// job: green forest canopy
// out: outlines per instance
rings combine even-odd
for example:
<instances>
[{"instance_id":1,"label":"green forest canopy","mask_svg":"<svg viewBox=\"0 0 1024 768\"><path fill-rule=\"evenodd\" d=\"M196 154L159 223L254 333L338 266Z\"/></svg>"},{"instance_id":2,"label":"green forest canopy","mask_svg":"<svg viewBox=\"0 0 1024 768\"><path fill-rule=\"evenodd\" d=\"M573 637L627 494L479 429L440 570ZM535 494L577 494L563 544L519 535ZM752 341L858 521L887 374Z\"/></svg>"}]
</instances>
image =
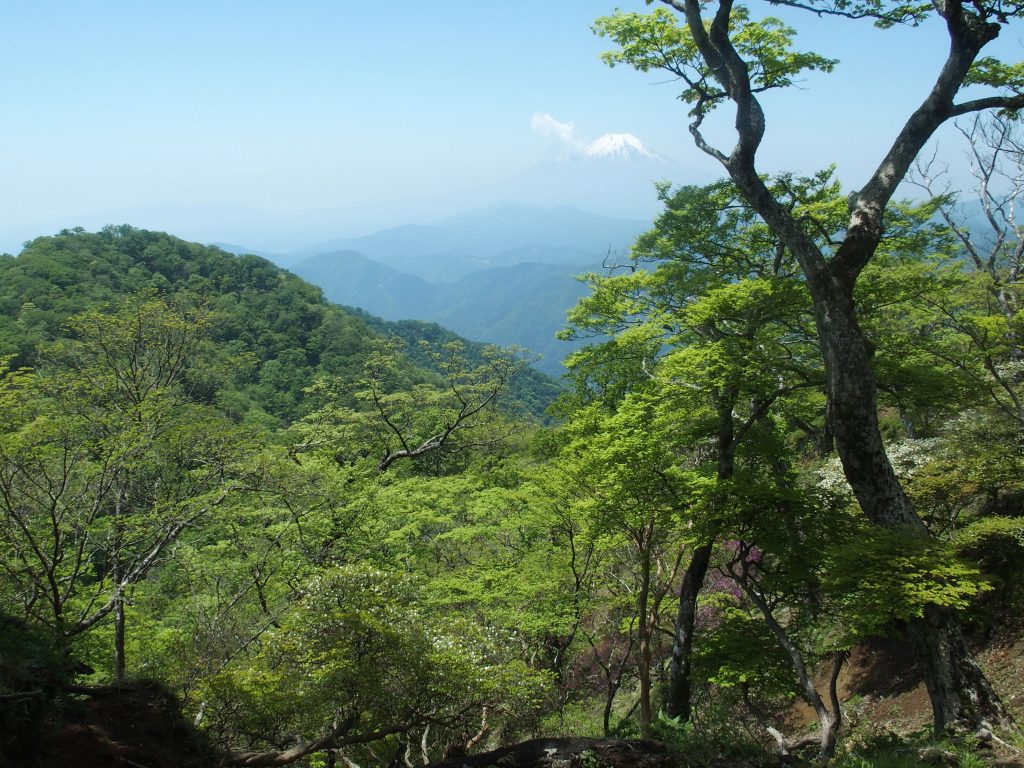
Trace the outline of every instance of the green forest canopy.
<instances>
[{"instance_id":1,"label":"green forest canopy","mask_svg":"<svg viewBox=\"0 0 1024 768\"><path fill-rule=\"evenodd\" d=\"M731 752L814 744L827 754L841 730L838 706L815 670L840 672L848 650L867 638L895 633L934 606L962 614L979 633L998 626L1022 602L1021 425L1015 238L1004 238L987 261L968 258L948 199L893 207L877 252L857 284L858 320L873 350L881 429L897 472L927 531L884 534L865 520L832 452L826 379L808 285L794 257L729 181L703 187L661 188L664 213L634 245L632 270L587 276L591 294L570 312L568 333L601 339L569 360L569 384L546 427L534 414L556 389L513 354L464 344L434 325L386 323L324 303L318 290L266 262L123 226L36 239L20 257L0 260L0 343L7 362L0 380L0 685L4 759L39 761L69 684L155 678L173 691L223 761L243 766L324 760L328 752L362 766L414 749L431 759L540 734L648 734ZM765 182L823 242L843 227L848 199L828 171L810 177L778 176ZM809 735L784 735L776 724L797 697L808 702L821 727Z\"/></svg>"}]
</instances>

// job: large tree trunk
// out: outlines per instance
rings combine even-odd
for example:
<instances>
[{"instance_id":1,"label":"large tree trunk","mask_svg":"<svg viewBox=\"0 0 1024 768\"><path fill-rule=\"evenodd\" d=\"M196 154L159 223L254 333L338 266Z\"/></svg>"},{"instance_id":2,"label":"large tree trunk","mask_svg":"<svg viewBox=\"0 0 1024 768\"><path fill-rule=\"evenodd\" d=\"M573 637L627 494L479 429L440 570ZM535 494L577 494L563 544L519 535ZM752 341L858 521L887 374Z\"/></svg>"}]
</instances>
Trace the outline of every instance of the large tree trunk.
<instances>
[{"instance_id":1,"label":"large tree trunk","mask_svg":"<svg viewBox=\"0 0 1024 768\"><path fill-rule=\"evenodd\" d=\"M983 721L1006 725L1012 723L1012 717L973 658L965 639L956 613L948 608L933 605L927 607L923 617L910 623L908 633L918 659L933 708L933 723L936 734L954 726L975 731Z\"/></svg>"},{"instance_id":2,"label":"large tree trunk","mask_svg":"<svg viewBox=\"0 0 1024 768\"><path fill-rule=\"evenodd\" d=\"M827 374L832 429L844 473L860 506L872 523L889 528L902 528L930 535L906 496L888 458L879 430L875 382L870 360L871 350L858 325L853 299L853 281L840 278L833 269L825 269L823 275L809 281ZM955 612L938 606L929 606L924 617L906 622L908 638L914 648L931 698L936 734L955 723L975 729L985 720L999 724L1013 720L971 655Z\"/></svg>"},{"instance_id":3,"label":"large tree trunk","mask_svg":"<svg viewBox=\"0 0 1024 768\"><path fill-rule=\"evenodd\" d=\"M712 544L708 543L697 548L693 552L681 586L678 615L675 625L671 660L669 688L665 706L667 715L671 717L678 717L681 722L688 722L691 715L691 662L693 638L695 628L697 608L697 599L706 575L712 551Z\"/></svg>"},{"instance_id":4,"label":"large tree trunk","mask_svg":"<svg viewBox=\"0 0 1024 768\"><path fill-rule=\"evenodd\" d=\"M863 512L872 524L930 535L904 492L886 453L878 422L876 384L871 363L872 348L859 327L853 295L859 272L870 260L881 238L882 224L874 225L858 214L838 252L829 261L771 195L761 179L749 168L732 166L729 173L750 202L798 258L805 275L814 306L817 331L826 370L829 424L846 478ZM971 656L955 613L932 606L925 618L908 620L906 629L928 687L937 733L956 722L977 729L983 722L1012 723L1012 718Z\"/></svg>"},{"instance_id":5,"label":"large tree trunk","mask_svg":"<svg viewBox=\"0 0 1024 768\"><path fill-rule=\"evenodd\" d=\"M866 224L851 229L836 255L828 260L770 194L762 181L749 169L730 167L730 174L750 202L798 258L805 275L814 306L817 331L826 371L830 427L846 478L863 512L873 524L888 528L899 528L930 535L902 488L887 455L879 428L875 380L871 363L872 348L859 327L853 296L857 277L877 247L883 228ZM925 618L908 620L906 629L928 687L937 733L956 722L977 729L983 722L1012 723L1012 718L971 656L955 613L932 606Z\"/></svg>"},{"instance_id":6,"label":"large tree trunk","mask_svg":"<svg viewBox=\"0 0 1024 768\"><path fill-rule=\"evenodd\" d=\"M868 182L850 200L850 220L843 242L828 261L791 209L773 195L755 168L755 159L766 129L765 115L756 95L748 60L736 49L730 30L733 8L732 0L720 0L709 26L700 0L662 0L682 13L698 52L735 107L736 144L729 156L706 142L700 126L714 99L699 100L689 129L698 147L722 163L742 194L801 263L814 303L818 332L826 364L832 423L845 474L865 514L875 525L923 530L923 525L905 495L887 458L878 428L874 381L870 364L870 350L857 325L852 296L857 277L873 256L881 239L885 209L923 147L946 121L954 117L992 109L1021 110L1024 97L1016 93L955 102L982 48L998 37L1004 18L993 7L974 6L961 0L933 4L936 12L945 22L950 44L946 58L928 95L908 118ZM958 720L979 726L983 718L1004 721L1010 717L968 651L954 615L943 619L911 621L909 629L929 684L938 729ZM923 636L928 631L937 634L933 642ZM957 690L942 681L961 686Z\"/></svg>"},{"instance_id":7,"label":"large tree trunk","mask_svg":"<svg viewBox=\"0 0 1024 768\"><path fill-rule=\"evenodd\" d=\"M874 524L890 527L905 527L925 534L926 529L905 495L886 453L878 424L876 386L871 365L871 350L858 325L852 295L853 283L845 284L828 269L821 279L809 281L815 308L818 330L826 370L832 432L845 475L862 510Z\"/></svg>"}]
</instances>

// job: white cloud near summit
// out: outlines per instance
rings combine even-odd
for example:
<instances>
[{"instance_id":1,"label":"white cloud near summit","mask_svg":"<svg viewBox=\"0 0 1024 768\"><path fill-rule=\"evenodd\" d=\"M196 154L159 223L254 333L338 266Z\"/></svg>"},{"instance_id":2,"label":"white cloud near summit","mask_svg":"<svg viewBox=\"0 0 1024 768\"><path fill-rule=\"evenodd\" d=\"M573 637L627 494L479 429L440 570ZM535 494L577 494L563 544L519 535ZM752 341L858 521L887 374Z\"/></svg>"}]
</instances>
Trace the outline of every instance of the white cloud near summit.
<instances>
[{"instance_id":1,"label":"white cloud near summit","mask_svg":"<svg viewBox=\"0 0 1024 768\"><path fill-rule=\"evenodd\" d=\"M553 137L570 149L578 151L583 149L587 142L577 135L575 125L570 122L561 122L548 113L534 113L530 122L531 128L536 134L547 137Z\"/></svg>"},{"instance_id":2,"label":"white cloud near summit","mask_svg":"<svg viewBox=\"0 0 1024 768\"><path fill-rule=\"evenodd\" d=\"M641 140L634 135L626 132L606 133L595 140L586 139L578 134L574 123L560 121L550 114L537 112L532 115L530 126L534 133L543 137L554 139L564 150L563 158L572 157L586 161L601 159L609 159L632 162L639 161L661 161L660 157L646 146Z\"/></svg>"}]
</instances>

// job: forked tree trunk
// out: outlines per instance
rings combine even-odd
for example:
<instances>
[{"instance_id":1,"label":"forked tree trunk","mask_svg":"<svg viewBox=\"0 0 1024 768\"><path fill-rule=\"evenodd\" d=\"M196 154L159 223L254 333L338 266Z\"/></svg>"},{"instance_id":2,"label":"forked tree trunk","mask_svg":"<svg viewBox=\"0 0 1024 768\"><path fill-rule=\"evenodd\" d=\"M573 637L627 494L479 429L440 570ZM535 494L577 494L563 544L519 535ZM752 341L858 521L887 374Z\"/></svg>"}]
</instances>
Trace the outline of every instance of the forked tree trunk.
<instances>
[{"instance_id":1,"label":"forked tree trunk","mask_svg":"<svg viewBox=\"0 0 1024 768\"><path fill-rule=\"evenodd\" d=\"M720 0L709 26L700 0L662 0L682 13L698 53L735 107L736 146L728 156L708 143L700 131L709 100L699 102L689 129L698 147L721 162L747 201L799 260L814 302L817 328L825 360L835 441L848 480L866 516L878 526L924 530L893 472L878 430L875 389L868 346L858 327L852 297L858 274L872 259L882 235L884 211L920 151L945 122L957 116L995 109L1018 110L1024 107L1024 96L1014 93L956 102L982 49L998 37L1004 18L995 7L955 0L933 4L934 11L944 20L950 43L946 58L929 93L908 118L868 182L850 200L850 220L843 242L828 261L792 211L773 195L755 169L755 158L767 127L747 59L739 53L731 36L733 0ZM955 615L934 607L923 619L910 622L908 629L927 681L938 731L958 720L977 727L983 719L1004 723L1011 718L970 655Z\"/></svg>"},{"instance_id":2,"label":"forked tree trunk","mask_svg":"<svg viewBox=\"0 0 1024 768\"><path fill-rule=\"evenodd\" d=\"M872 350L859 326L853 295L857 278L876 250L882 231L881 223L871 224L872 217L859 209L843 243L832 258L827 261L789 213L782 208L750 167L729 166L730 174L750 202L797 257L805 275L814 306L817 331L826 371L830 426L846 478L865 516L876 526L919 532L923 537L930 534L906 496L890 462L879 429L875 380L871 363ZM956 723L976 730L985 721L992 723L1012 723L1012 718L969 651L956 613L931 605L923 618L907 620L906 630L928 689L937 733Z\"/></svg>"}]
</instances>

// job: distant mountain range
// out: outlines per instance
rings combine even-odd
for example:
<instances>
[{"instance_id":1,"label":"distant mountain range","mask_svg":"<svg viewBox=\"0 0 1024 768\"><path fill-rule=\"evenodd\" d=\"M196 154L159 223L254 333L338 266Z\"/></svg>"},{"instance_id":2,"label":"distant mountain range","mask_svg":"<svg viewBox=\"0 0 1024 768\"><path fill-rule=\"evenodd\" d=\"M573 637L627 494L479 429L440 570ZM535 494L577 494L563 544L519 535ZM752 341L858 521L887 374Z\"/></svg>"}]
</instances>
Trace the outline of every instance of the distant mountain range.
<instances>
[{"instance_id":1,"label":"distant mountain range","mask_svg":"<svg viewBox=\"0 0 1024 768\"><path fill-rule=\"evenodd\" d=\"M419 214L409 213L405 220L423 222L370 230L386 213L391 222L414 208L394 202L392 209L373 201L361 201L342 210L267 212L243 206L208 206L196 204L101 212L75 220L52 222L53 230L82 226L92 229L124 221L153 230L175 231L186 238L210 242L228 252L258 254L320 286L331 301L366 310L389 320L419 320L439 323L472 340L522 346L544 356L537 367L557 377L562 371L562 361L575 345L555 340L555 334L564 326L566 313L586 291L575 275L601 269L606 262L622 262L637 234L649 228L659 208L655 182L694 183L709 180L694 170L659 155L630 133L608 133L591 142L568 142L566 154L487 187L462 192L440 191L436 200L419 201ZM0 230L0 243L23 238L22 229ZM427 219L422 212L429 209L470 212ZM329 237L344 231L373 232L359 236Z\"/></svg>"},{"instance_id":2,"label":"distant mountain range","mask_svg":"<svg viewBox=\"0 0 1024 768\"><path fill-rule=\"evenodd\" d=\"M700 170L660 155L645 145L641 140L629 133L609 133L563 156L558 161L541 163L503 181L500 188L480 191L481 196L522 201L548 207L569 206L603 216L618 218L653 218L660 210L655 184L659 182L669 182L675 185L707 183L722 175Z\"/></svg>"},{"instance_id":3,"label":"distant mountain range","mask_svg":"<svg viewBox=\"0 0 1024 768\"><path fill-rule=\"evenodd\" d=\"M566 313L587 291L575 275L600 270L609 257L621 261L635 237L651 225L645 221L603 217L564 207L552 209L519 204L494 206L429 225L406 226L389 229L361 238L333 240L307 250L324 251L302 258L303 252L277 258L296 274L321 287L329 301L357 307L388 320L414 319L438 323L468 338L505 345L520 345L542 356L536 367L552 376L561 374L563 358L578 345L556 340L555 335L565 324Z\"/></svg>"},{"instance_id":4,"label":"distant mountain range","mask_svg":"<svg viewBox=\"0 0 1024 768\"><path fill-rule=\"evenodd\" d=\"M556 339L554 334L565 325L566 312L587 290L573 275L587 269L554 264L524 263L478 271L451 283L432 284L421 278L378 263L357 252L343 251L314 257L297 265L292 271L307 281L320 286L330 301L360 308L388 320L414 319L438 323L469 339L494 343L504 346L519 345L542 357L535 365L544 372L557 377L562 371L562 360L576 346Z\"/></svg>"},{"instance_id":5,"label":"distant mountain range","mask_svg":"<svg viewBox=\"0 0 1024 768\"><path fill-rule=\"evenodd\" d=\"M639 233L650 226L647 221L599 216L569 207L550 208L534 205L505 203L490 206L428 225L409 225L392 228L359 238L341 238L323 242L277 259L281 265L297 270L305 260L340 251L355 251L377 262L435 283L454 282L474 272L528 262L568 265L599 265L610 252L625 252Z\"/></svg>"}]
</instances>

